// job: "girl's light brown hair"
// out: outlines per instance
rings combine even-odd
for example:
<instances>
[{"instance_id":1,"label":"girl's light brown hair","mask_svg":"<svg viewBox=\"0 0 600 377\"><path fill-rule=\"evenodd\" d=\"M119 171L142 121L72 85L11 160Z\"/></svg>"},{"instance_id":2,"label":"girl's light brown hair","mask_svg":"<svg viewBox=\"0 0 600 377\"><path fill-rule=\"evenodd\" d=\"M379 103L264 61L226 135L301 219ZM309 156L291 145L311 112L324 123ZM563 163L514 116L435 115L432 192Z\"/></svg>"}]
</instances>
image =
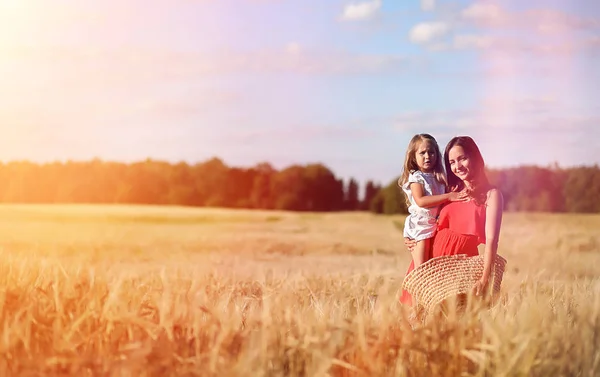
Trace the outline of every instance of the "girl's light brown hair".
<instances>
[{"instance_id":1,"label":"girl's light brown hair","mask_svg":"<svg viewBox=\"0 0 600 377\"><path fill-rule=\"evenodd\" d=\"M415 135L410 141L407 149L402 175L398 182L401 187L407 182L410 174L411 173L420 169L416 161L416 152L422 142L430 142L434 147L436 155L436 162L433 171L435 177L437 181L447 186L447 182L444 169L443 158L436 140L433 136L424 133ZM407 197L407 204L410 204Z\"/></svg>"}]
</instances>

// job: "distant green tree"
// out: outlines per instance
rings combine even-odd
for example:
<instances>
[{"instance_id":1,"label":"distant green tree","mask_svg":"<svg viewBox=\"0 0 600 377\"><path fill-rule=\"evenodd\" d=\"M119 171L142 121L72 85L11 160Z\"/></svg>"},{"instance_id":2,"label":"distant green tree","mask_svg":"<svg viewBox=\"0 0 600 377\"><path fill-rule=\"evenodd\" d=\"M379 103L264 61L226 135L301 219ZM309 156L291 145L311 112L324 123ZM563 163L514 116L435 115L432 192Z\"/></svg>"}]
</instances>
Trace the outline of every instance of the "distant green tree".
<instances>
[{"instance_id":1,"label":"distant green tree","mask_svg":"<svg viewBox=\"0 0 600 377\"><path fill-rule=\"evenodd\" d=\"M593 167L578 167L569 170L566 176L564 187L565 204L568 212L593 213L600 213L600 170L597 165Z\"/></svg>"},{"instance_id":2,"label":"distant green tree","mask_svg":"<svg viewBox=\"0 0 600 377\"><path fill-rule=\"evenodd\" d=\"M368 210L373 213L380 214L384 213L384 205L385 201L384 194L382 190L377 191L374 196L371 200L368 205Z\"/></svg>"},{"instance_id":3,"label":"distant green tree","mask_svg":"<svg viewBox=\"0 0 600 377\"><path fill-rule=\"evenodd\" d=\"M260 163L255 168L256 174L255 174L250 193L250 207L260 209L270 209L274 208L274 198L271 192L271 182L276 172L276 171L269 163Z\"/></svg>"},{"instance_id":4,"label":"distant green tree","mask_svg":"<svg viewBox=\"0 0 600 377\"><path fill-rule=\"evenodd\" d=\"M197 205L218 206L223 206L228 204L225 196L223 190L227 183L227 173L229 168L220 158L213 158L202 163L195 164L192 168L193 186L194 184Z\"/></svg>"},{"instance_id":5,"label":"distant green tree","mask_svg":"<svg viewBox=\"0 0 600 377\"><path fill-rule=\"evenodd\" d=\"M383 200L382 209L382 214L395 214L408 213L406 203L406 198L403 192L397 183L398 177L397 177L386 186L382 188L380 192Z\"/></svg>"},{"instance_id":6,"label":"distant green tree","mask_svg":"<svg viewBox=\"0 0 600 377\"><path fill-rule=\"evenodd\" d=\"M331 211L361 209L379 213L406 213L405 197L394 180L384 187L371 181L366 182L363 199L359 200L359 184L352 178L346 184L323 164L293 165L278 171L265 162L250 168L229 167L221 159L213 158L193 165L181 161L175 164L149 159L132 163L107 162L97 159L81 162L72 161L38 164L26 161L0 163L0 201L7 203L116 203L167 204L245 208L280 209L299 211ZM561 168L556 164L549 167L523 166L506 169L489 169L490 182L502 190L506 211L580 212L600 213L600 169L597 165L569 168Z\"/></svg>"},{"instance_id":7,"label":"distant green tree","mask_svg":"<svg viewBox=\"0 0 600 377\"><path fill-rule=\"evenodd\" d=\"M188 205L195 202L196 190L194 183L191 166L184 162L179 162L168 169L168 186L167 203L175 205Z\"/></svg>"},{"instance_id":8,"label":"distant green tree","mask_svg":"<svg viewBox=\"0 0 600 377\"><path fill-rule=\"evenodd\" d=\"M274 209L282 210L307 211L310 207L308 196L307 182L304 178L304 167L297 165L293 165L274 174L273 178L271 182L270 191L272 195L274 205Z\"/></svg>"},{"instance_id":9,"label":"distant green tree","mask_svg":"<svg viewBox=\"0 0 600 377\"><path fill-rule=\"evenodd\" d=\"M310 211L334 211L343 209L343 181L336 178L333 172L328 168L321 164L309 164L304 169L304 179L306 183L306 189L307 209Z\"/></svg>"},{"instance_id":10,"label":"distant green tree","mask_svg":"<svg viewBox=\"0 0 600 377\"><path fill-rule=\"evenodd\" d=\"M565 210L563 187L564 181L564 175L562 171L534 166L521 166L523 167L512 168L499 171L492 171L488 173L491 183L497 186L503 194L506 209L512 211L530 211L561 212Z\"/></svg>"},{"instance_id":11,"label":"distant green tree","mask_svg":"<svg viewBox=\"0 0 600 377\"><path fill-rule=\"evenodd\" d=\"M351 211L358 210L360 205L359 196L359 187L358 183L354 178L350 178L346 187L344 191L344 202L343 209Z\"/></svg>"},{"instance_id":12,"label":"distant green tree","mask_svg":"<svg viewBox=\"0 0 600 377\"><path fill-rule=\"evenodd\" d=\"M376 213L382 213L377 209L379 208L378 204L372 204L381 189L381 185L377 185L372 181L370 180L366 182L365 189L365 193L360 205L360 210L369 210ZM376 199L379 200L381 199Z\"/></svg>"},{"instance_id":13,"label":"distant green tree","mask_svg":"<svg viewBox=\"0 0 600 377\"><path fill-rule=\"evenodd\" d=\"M223 187L223 193L226 198L226 207L241 208L249 208L251 203L250 199L254 181L257 172L253 169L230 168L227 173L227 178L225 187Z\"/></svg>"}]
</instances>

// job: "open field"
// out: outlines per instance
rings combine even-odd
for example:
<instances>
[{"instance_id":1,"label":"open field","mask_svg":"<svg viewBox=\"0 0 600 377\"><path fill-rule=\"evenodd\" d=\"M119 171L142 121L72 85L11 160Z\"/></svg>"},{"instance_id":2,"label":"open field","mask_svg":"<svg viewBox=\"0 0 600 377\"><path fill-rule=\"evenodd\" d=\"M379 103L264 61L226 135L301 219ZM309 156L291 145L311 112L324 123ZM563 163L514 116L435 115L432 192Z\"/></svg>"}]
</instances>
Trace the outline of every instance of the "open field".
<instances>
[{"instance_id":1,"label":"open field","mask_svg":"<svg viewBox=\"0 0 600 377\"><path fill-rule=\"evenodd\" d=\"M464 316L433 322L413 332L409 327L396 297L411 256L404 250L400 230L404 216L377 216L366 213L337 213L331 214L163 207L91 206L36 206L0 205L0 376L62 375L91 376L355 376L600 376L600 215L505 214L499 253L509 261L503 284L504 301L490 310L474 310Z\"/></svg>"}]
</instances>

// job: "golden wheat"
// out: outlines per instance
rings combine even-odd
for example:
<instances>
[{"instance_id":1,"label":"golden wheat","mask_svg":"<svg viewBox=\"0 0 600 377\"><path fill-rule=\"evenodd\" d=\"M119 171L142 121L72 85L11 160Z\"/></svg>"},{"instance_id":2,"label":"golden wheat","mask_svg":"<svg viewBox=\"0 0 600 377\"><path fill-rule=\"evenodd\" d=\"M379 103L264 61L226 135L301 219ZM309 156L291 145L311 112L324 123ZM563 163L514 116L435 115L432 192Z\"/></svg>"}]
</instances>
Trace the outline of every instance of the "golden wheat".
<instances>
[{"instance_id":1,"label":"golden wheat","mask_svg":"<svg viewBox=\"0 0 600 377\"><path fill-rule=\"evenodd\" d=\"M366 213L302 214L279 212L147 207L59 206L0 206L0 376L70 375L81 376L555 376L594 376L600 374L600 294L598 234L599 216L506 214L500 252L508 261L502 300L489 310L474 304L465 313L447 312L413 331L398 300L398 291L410 257L404 250L394 223L403 217L374 216Z\"/></svg>"}]
</instances>

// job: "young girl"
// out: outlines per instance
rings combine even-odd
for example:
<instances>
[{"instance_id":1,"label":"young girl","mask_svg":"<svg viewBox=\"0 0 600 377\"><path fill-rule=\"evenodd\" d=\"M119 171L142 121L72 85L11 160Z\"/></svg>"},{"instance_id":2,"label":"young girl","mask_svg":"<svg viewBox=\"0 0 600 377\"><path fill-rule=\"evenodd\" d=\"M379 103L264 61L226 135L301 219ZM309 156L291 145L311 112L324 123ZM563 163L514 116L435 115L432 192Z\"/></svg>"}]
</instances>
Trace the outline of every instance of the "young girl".
<instances>
[{"instance_id":1,"label":"young girl","mask_svg":"<svg viewBox=\"0 0 600 377\"><path fill-rule=\"evenodd\" d=\"M447 183L440 151L436 141L430 134L417 134L411 140L408 146L402 175L398 183L406 195L409 214L405 222L404 231L404 236L414 240L417 242L411 253L413 258L414 269L429 259L431 245L430 242L436 231L437 218L440 204L450 201L457 201L466 199L466 194L455 192L447 192Z\"/></svg>"}]
</instances>

